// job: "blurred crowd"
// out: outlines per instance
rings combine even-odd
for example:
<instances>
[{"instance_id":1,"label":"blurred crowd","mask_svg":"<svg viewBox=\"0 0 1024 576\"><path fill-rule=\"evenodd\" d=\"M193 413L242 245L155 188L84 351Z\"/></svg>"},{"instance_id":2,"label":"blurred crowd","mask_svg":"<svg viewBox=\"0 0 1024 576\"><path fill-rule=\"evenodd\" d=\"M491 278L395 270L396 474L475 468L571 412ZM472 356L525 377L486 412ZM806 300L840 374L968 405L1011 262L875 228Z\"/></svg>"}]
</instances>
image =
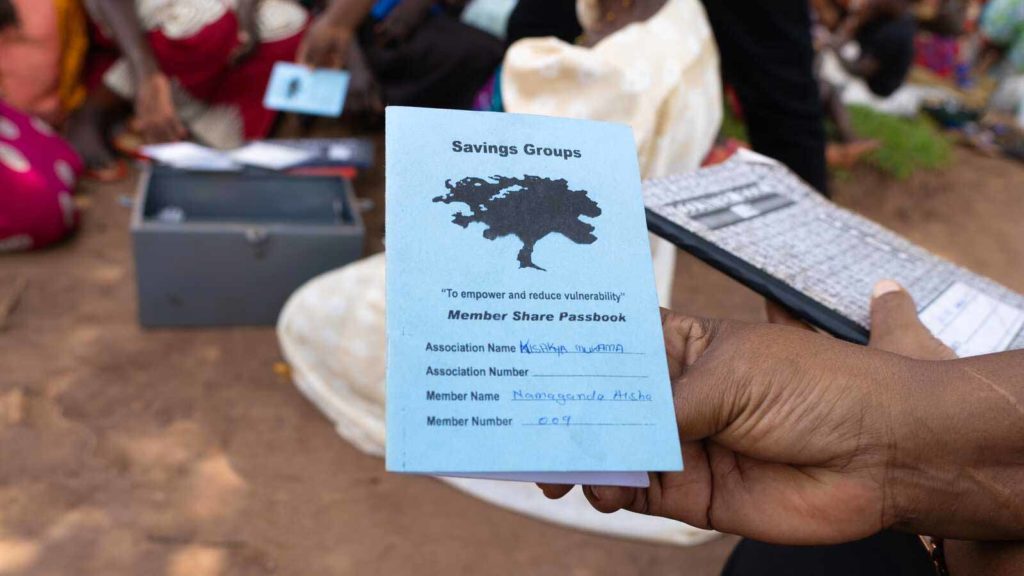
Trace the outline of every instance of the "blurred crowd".
<instances>
[{"instance_id":1,"label":"blurred crowd","mask_svg":"<svg viewBox=\"0 0 1024 576\"><path fill-rule=\"evenodd\" d=\"M0 0L0 251L40 247L59 240L77 223L71 196L79 178L113 182L128 175L124 157L143 144L190 140L225 150L272 135L278 114L263 107L263 96L274 64L283 60L350 71L351 81L346 116L377 119L388 104L556 115L629 123L634 129L645 178L697 168L715 146L725 107L745 123L750 147L783 162L825 195L828 191L827 161L847 165L879 144L857 138L843 104L843 85L821 73L826 59L838 63L845 76L861 81L879 98L898 92L915 63L935 81L965 92L984 86L1004 115L1020 114L1024 88L1024 0L495 0Z\"/></svg>"}]
</instances>

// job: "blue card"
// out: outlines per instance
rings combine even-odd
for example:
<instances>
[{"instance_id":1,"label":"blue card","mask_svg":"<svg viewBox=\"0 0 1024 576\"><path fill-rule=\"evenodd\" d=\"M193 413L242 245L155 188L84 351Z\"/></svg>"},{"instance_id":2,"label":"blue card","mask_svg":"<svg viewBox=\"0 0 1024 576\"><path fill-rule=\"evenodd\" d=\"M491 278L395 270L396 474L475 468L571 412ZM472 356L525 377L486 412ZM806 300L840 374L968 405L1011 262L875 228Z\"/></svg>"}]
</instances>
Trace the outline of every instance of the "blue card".
<instances>
[{"instance_id":1,"label":"blue card","mask_svg":"<svg viewBox=\"0 0 1024 576\"><path fill-rule=\"evenodd\" d=\"M386 126L388 367L387 378L387 468L395 472L643 486L648 471L681 471L682 462L655 287L635 144L629 126L536 116L389 107Z\"/></svg>"},{"instance_id":2,"label":"blue card","mask_svg":"<svg viewBox=\"0 0 1024 576\"><path fill-rule=\"evenodd\" d=\"M264 100L264 106L269 109L287 112L332 117L341 116L347 94L350 76L348 72L335 70L313 69L287 62L278 62L274 67Z\"/></svg>"}]
</instances>

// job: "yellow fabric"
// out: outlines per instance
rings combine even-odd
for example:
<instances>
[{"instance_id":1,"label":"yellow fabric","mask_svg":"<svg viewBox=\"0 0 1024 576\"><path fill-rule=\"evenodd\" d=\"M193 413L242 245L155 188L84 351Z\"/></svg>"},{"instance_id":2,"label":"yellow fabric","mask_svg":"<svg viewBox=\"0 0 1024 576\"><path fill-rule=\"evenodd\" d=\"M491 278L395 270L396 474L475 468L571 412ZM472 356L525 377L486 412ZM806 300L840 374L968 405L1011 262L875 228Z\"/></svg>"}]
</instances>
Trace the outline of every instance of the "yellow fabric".
<instances>
[{"instance_id":1,"label":"yellow fabric","mask_svg":"<svg viewBox=\"0 0 1024 576\"><path fill-rule=\"evenodd\" d=\"M554 38L523 39L512 45L506 55L502 73L502 99L507 112L560 116L625 123L634 129L643 178L651 178L697 168L714 143L722 120L722 97L717 48L703 7L698 0L669 0L656 14L646 21L629 25L604 39L592 48L571 45Z\"/></svg>"},{"instance_id":2,"label":"yellow fabric","mask_svg":"<svg viewBox=\"0 0 1024 576\"><path fill-rule=\"evenodd\" d=\"M62 44L62 52L59 67L59 79L58 90L62 109L68 113L78 108L86 99L86 91L82 76L89 45L89 40L86 15L80 0L53 0L56 8L58 33Z\"/></svg>"},{"instance_id":3,"label":"yellow fabric","mask_svg":"<svg viewBox=\"0 0 1024 576\"><path fill-rule=\"evenodd\" d=\"M85 90L81 83L81 76L88 45L88 39L85 15L79 0L12 0L19 19L18 29L0 40L0 93L8 103L28 114L37 116L53 124L58 124L85 99Z\"/></svg>"}]
</instances>

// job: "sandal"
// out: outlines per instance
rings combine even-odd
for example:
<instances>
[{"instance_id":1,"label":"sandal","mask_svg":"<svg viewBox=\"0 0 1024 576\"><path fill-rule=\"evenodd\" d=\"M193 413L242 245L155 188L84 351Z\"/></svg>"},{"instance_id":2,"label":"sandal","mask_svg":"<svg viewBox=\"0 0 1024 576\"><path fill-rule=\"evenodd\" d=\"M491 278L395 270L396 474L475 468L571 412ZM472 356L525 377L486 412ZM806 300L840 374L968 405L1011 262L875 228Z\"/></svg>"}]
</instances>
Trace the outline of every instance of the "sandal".
<instances>
[{"instance_id":1,"label":"sandal","mask_svg":"<svg viewBox=\"0 0 1024 576\"><path fill-rule=\"evenodd\" d=\"M119 182L127 178L129 174L129 167L127 162L123 159L116 159L113 164L96 168L87 168L84 172L81 179L85 181L100 183L112 183Z\"/></svg>"}]
</instances>

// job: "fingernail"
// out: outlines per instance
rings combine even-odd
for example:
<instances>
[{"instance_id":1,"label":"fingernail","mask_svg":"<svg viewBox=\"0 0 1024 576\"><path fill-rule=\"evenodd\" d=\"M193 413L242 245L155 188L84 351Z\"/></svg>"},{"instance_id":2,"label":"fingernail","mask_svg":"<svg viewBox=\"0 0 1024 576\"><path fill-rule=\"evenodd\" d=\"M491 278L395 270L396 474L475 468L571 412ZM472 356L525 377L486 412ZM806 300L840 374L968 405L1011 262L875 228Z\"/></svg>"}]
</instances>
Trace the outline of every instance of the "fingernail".
<instances>
[{"instance_id":1,"label":"fingernail","mask_svg":"<svg viewBox=\"0 0 1024 576\"><path fill-rule=\"evenodd\" d=\"M902 286L893 280L882 280L876 284L873 290L873 298L877 299L885 295L903 290Z\"/></svg>"}]
</instances>

